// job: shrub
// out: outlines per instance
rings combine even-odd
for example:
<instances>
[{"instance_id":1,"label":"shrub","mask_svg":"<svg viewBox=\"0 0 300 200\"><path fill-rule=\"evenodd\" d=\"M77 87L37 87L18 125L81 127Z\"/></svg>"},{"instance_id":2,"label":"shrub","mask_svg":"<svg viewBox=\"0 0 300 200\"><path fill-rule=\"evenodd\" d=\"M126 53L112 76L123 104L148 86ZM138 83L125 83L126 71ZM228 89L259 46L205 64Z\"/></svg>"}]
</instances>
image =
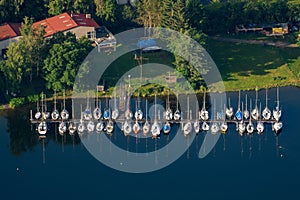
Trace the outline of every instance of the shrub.
<instances>
[{"instance_id":1,"label":"shrub","mask_svg":"<svg viewBox=\"0 0 300 200\"><path fill-rule=\"evenodd\" d=\"M12 98L9 103L10 108L15 108L17 106L23 105L25 102L25 98L23 97L21 98Z\"/></svg>"},{"instance_id":2,"label":"shrub","mask_svg":"<svg viewBox=\"0 0 300 200\"><path fill-rule=\"evenodd\" d=\"M38 101L39 99L39 95L35 94L37 95L33 95L27 96L27 102L29 103L33 103Z\"/></svg>"}]
</instances>

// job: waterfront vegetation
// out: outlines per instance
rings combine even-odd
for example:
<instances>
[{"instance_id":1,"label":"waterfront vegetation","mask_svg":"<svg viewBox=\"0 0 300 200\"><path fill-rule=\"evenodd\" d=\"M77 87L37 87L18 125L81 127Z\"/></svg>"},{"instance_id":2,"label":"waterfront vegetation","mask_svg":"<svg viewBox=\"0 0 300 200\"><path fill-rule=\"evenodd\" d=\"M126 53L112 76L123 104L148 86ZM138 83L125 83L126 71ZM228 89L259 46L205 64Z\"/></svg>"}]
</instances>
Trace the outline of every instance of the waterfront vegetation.
<instances>
[{"instance_id":1,"label":"waterfront vegetation","mask_svg":"<svg viewBox=\"0 0 300 200\"><path fill-rule=\"evenodd\" d=\"M6 60L0 61L0 89L12 107L27 103L36 101L43 90L51 98L54 89L60 95L64 89L70 95L78 68L86 56L93 48L86 38L77 39L73 34L64 35L58 32L52 39L43 40L43 27L31 27L34 21L65 12L91 13L98 23L107 27L114 33L121 32L126 29L143 26L162 27L174 30L191 37L205 47L217 65L227 91L244 90L251 90L257 87L260 88L290 85L300 86L300 47L290 48L289 44L295 45L300 43L298 36L299 32L292 32L284 37L271 37L258 33L247 33L235 34L235 25L240 24L250 25L258 24L262 25L287 22L299 27L300 11L300 2L293 0L259 0L249 1L245 0L209 1L189 0L138 0L136 6L126 5L117 5L114 0L69 1L65 2L54 0L41 2L25 0L12 4L5 1L0 3L0 23L6 22L12 19L16 22L23 22L21 30L22 38L18 43L12 43L8 48ZM155 63L171 66L190 82L193 89L197 92L203 92L206 86L201 76L189 63L178 56L164 51L143 54L146 59L142 62L146 64ZM106 92L99 93L100 96L112 95L113 87L120 77L132 68L137 66L138 62L134 58L134 51L122 56L112 63L107 71L100 80L99 84L105 83ZM154 78L157 84L147 83L147 77L143 77L146 83L139 91L135 91L134 95L150 96L156 93L164 95L169 91L163 87L165 74L161 74ZM175 51L183 47L176 46L176 38L171 38L170 42ZM222 83L211 84L212 91L216 91L220 88ZM139 77L132 77L132 84L139 84ZM263 41L263 44L250 44L244 41ZM180 92L187 90L181 85L175 85ZM273 46L268 45L269 42L274 42ZM40 9L27 9L33 7ZM237 41L229 41L233 38Z\"/></svg>"}]
</instances>

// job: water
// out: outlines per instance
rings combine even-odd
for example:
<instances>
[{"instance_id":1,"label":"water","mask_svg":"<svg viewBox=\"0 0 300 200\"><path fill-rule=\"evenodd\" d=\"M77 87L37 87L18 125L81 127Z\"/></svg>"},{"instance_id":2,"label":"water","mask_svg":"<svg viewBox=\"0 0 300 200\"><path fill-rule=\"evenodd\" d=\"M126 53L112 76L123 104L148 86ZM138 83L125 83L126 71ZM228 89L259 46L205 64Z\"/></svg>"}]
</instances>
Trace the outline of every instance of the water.
<instances>
[{"instance_id":1,"label":"water","mask_svg":"<svg viewBox=\"0 0 300 200\"><path fill-rule=\"evenodd\" d=\"M225 137L221 136L217 144L210 154L203 159L198 159L198 152L204 137L201 133L191 146L176 162L161 170L144 174L130 174L117 171L104 165L91 156L77 136L63 138L52 129L45 142L45 149L43 149L43 142L37 139L35 130L31 130L28 119L28 108L21 109L19 114L9 111L0 113L0 190L1 199L52 199L57 198L80 199L85 198L90 199L94 198L101 199L160 199L164 198L171 199L243 199L284 199L298 195L300 172L300 153L298 119L300 111L299 101L300 97L300 89L293 87L280 88L280 96L283 113L284 128L278 139L278 146L269 126L262 136L254 135L251 139L246 136L242 138L234 131L235 127L231 126L229 132ZM130 138L129 144L121 133L110 137L112 141L128 144L131 152L135 151L135 138ZM272 88L269 92L269 108L275 106L276 90ZM237 93L229 93L232 105L236 105ZM167 143L167 138L162 136L157 145L162 146ZM259 91L259 98L264 108L264 91ZM155 141L148 139L149 148L153 147ZM139 142L138 148L146 147L145 142ZM255 92L247 92L248 96L255 97Z\"/></svg>"}]
</instances>

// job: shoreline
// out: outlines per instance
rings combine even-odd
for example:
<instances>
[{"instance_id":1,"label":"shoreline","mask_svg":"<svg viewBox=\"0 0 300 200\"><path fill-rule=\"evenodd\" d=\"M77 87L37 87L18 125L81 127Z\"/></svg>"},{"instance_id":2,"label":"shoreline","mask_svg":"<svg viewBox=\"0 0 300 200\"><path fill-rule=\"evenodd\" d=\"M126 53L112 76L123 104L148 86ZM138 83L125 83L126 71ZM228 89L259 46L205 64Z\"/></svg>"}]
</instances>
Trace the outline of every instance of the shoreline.
<instances>
[{"instance_id":1,"label":"shoreline","mask_svg":"<svg viewBox=\"0 0 300 200\"><path fill-rule=\"evenodd\" d=\"M291 87L300 88L300 86L296 85L284 85L280 86L264 87L258 87L257 90L259 91L267 88L270 89L279 87L280 88L287 87ZM9 104L3 104L1 105L0 106L0 111L13 110L16 108L10 108ZM226 93L236 92L241 91L245 91L249 92L254 91L257 89L255 88L250 88L252 89L242 90L225 90ZM25 106L29 104L35 103L36 102L32 102L30 103L26 103L22 105L15 107L18 108ZM168 94L157 94L157 97L164 97ZM48 101L52 101L55 99L52 97L50 97L45 99ZM206 93L220 93L217 91L206 91ZM57 96L56 99L59 100L63 100L63 96ZM72 99L72 95L70 96L66 96L66 100L68 100ZM196 92L196 95L200 95L204 94L204 92ZM99 99L103 99L101 100L108 98L105 96L100 96ZM154 98L155 95L150 95L152 96L147 96L147 97ZM82 99L82 97L75 97L75 99ZM112 98L112 95L108 95L108 97ZM183 93L179 93L179 95L185 94ZM142 96L140 97L143 98L147 98L143 96ZM138 96L133 96L134 98ZM185 93L186 95L188 94L186 93ZM85 96L84 98L86 98Z\"/></svg>"}]
</instances>

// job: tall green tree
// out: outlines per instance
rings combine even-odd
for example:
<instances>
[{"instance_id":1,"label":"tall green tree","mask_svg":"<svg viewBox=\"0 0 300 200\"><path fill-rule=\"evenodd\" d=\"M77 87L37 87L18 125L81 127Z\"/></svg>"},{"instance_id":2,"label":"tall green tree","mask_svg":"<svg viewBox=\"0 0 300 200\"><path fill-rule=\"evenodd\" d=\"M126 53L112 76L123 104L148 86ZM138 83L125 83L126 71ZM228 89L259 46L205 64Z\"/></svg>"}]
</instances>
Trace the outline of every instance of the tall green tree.
<instances>
[{"instance_id":1,"label":"tall green tree","mask_svg":"<svg viewBox=\"0 0 300 200\"><path fill-rule=\"evenodd\" d=\"M71 11L72 9L72 1L70 0L49 0L48 5L47 3L48 11L49 15L57 15L67 11Z\"/></svg>"},{"instance_id":2,"label":"tall green tree","mask_svg":"<svg viewBox=\"0 0 300 200\"><path fill-rule=\"evenodd\" d=\"M61 38L55 37L54 39L52 48L51 48L47 57L44 61L44 78L46 81L46 86L48 89L52 89L57 91L61 91L65 89L69 89L73 87L76 75L78 71L79 67L87 55L93 47L90 45L90 41L85 37L78 40L77 41L75 35L68 32L66 36L60 34L59 37L63 37ZM58 43L54 43L54 41L61 41Z\"/></svg>"},{"instance_id":3,"label":"tall green tree","mask_svg":"<svg viewBox=\"0 0 300 200\"><path fill-rule=\"evenodd\" d=\"M116 1L114 0L94 0L95 5L96 15L101 18L104 22L115 22L116 8Z\"/></svg>"},{"instance_id":4,"label":"tall green tree","mask_svg":"<svg viewBox=\"0 0 300 200\"><path fill-rule=\"evenodd\" d=\"M22 80L27 80L32 81L33 77L38 77L40 68L44 57L44 50L45 45L43 37L44 33L44 27L40 26L33 28L33 19L25 17L20 29L22 37L15 43L11 43L8 47L7 56L7 60L3 61L1 65L1 70L3 72L12 91L17 91L21 86Z\"/></svg>"},{"instance_id":5,"label":"tall green tree","mask_svg":"<svg viewBox=\"0 0 300 200\"><path fill-rule=\"evenodd\" d=\"M141 0L141 1L137 3L137 17L135 21L139 24L144 26L148 28L148 33L147 31L148 36L151 36L152 32L152 28L159 27L161 26L163 20L162 11L162 2L164 1L156 0Z\"/></svg>"}]
</instances>

